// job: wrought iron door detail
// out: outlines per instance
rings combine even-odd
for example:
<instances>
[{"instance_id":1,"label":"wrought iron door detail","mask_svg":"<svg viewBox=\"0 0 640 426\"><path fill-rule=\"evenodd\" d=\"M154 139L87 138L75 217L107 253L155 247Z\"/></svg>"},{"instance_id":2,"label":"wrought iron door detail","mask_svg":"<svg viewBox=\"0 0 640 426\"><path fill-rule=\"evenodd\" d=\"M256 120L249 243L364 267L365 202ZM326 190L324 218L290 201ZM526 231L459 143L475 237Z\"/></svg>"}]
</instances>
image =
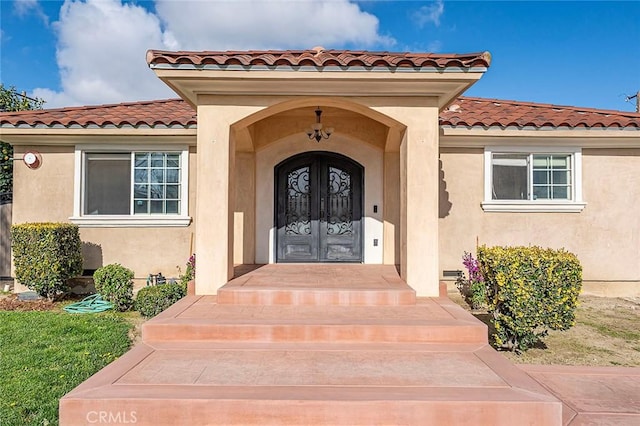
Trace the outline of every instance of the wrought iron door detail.
<instances>
[{"instance_id":1,"label":"wrought iron door detail","mask_svg":"<svg viewBox=\"0 0 640 426\"><path fill-rule=\"evenodd\" d=\"M285 235L310 235L311 231L310 198L310 168L307 166L289 172L287 176L287 195L285 217Z\"/></svg>"},{"instance_id":2,"label":"wrought iron door detail","mask_svg":"<svg viewBox=\"0 0 640 426\"><path fill-rule=\"evenodd\" d=\"M293 156L279 164L275 169L275 219L276 225L275 246L277 262L361 262L363 258L362 242L363 226L363 168L352 160L339 154L315 151Z\"/></svg>"},{"instance_id":3,"label":"wrought iron door detail","mask_svg":"<svg viewBox=\"0 0 640 426\"><path fill-rule=\"evenodd\" d=\"M351 185L351 175L346 171L330 166L328 174L328 182L326 206L326 215L327 225L326 229L327 235L353 235L353 206L352 199L353 195Z\"/></svg>"}]
</instances>

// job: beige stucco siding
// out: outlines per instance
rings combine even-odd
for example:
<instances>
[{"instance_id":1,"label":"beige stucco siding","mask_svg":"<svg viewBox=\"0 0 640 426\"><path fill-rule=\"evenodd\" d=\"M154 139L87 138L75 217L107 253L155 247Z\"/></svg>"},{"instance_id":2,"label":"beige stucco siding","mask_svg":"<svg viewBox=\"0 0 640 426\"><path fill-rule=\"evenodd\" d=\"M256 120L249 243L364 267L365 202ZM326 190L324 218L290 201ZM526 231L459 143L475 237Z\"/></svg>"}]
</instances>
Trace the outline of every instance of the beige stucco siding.
<instances>
[{"instance_id":1,"label":"beige stucco siding","mask_svg":"<svg viewBox=\"0 0 640 426\"><path fill-rule=\"evenodd\" d=\"M80 227L80 233L83 246L84 269L95 269L104 265L117 262L133 270L137 278L146 278L147 274L160 272L167 277L178 277L180 267L183 272L192 248L192 236L196 230L193 221L190 226L166 227ZM38 222L68 222L73 213L74 195L74 146L15 146L16 158L21 158L23 153L31 149L36 149L42 154L42 166L35 170L30 170L22 162L16 161L14 169L14 186L13 223ZM196 201L195 192L196 155L195 147L191 147L189 157L189 214L193 216Z\"/></svg>"},{"instance_id":2,"label":"beige stucco siding","mask_svg":"<svg viewBox=\"0 0 640 426\"><path fill-rule=\"evenodd\" d=\"M51 221L56 222L68 222L68 218L73 214L74 190L74 146L15 146L13 155L17 158L22 158L25 151L36 150L42 154L42 165L37 169L31 170L21 161L14 161L14 167L13 210L12 223L39 222Z\"/></svg>"},{"instance_id":3,"label":"beige stucco siding","mask_svg":"<svg viewBox=\"0 0 640 426\"><path fill-rule=\"evenodd\" d=\"M100 266L117 262L133 270L137 278L145 278L151 273L156 274L160 272L167 277L176 277L185 270L185 264L190 255L191 231L188 227L164 227L162 228L81 228L81 239L83 243L84 265L85 269L95 269Z\"/></svg>"},{"instance_id":4,"label":"beige stucco siding","mask_svg":"<svg viewBox=\"0 0 640 426\"><path fill-rule=\"evenodd\" d=\"M590 263L585 265L585 278L596 280L623 280L640 281L640 149L584 149L583 154L583 183L584 199L588 203L581 217L582 221L577 229L578 243L583 246L584 256Z\"/></svg>"},{"instance_id":5,"label":"beige stucco siding","mask_svg":"<svg viewBox=\"0 0 640 426\"><path fill-rule=\"evenodd\" d=\"M440 271L462 269L461 258L464 251L475 252L476 240L481 244L494 245L536 245L555 248L565 248L578 256L583 266L583 276L586 282L611 282L621 286L640 286L640 214L640 153L640 149L583 149L583 197L587 205L581 213L520 213L484 212L481 206L483 199L483 149L463 148L440 148L441 169L439 237Z\"/></svg>"}]
</instances>

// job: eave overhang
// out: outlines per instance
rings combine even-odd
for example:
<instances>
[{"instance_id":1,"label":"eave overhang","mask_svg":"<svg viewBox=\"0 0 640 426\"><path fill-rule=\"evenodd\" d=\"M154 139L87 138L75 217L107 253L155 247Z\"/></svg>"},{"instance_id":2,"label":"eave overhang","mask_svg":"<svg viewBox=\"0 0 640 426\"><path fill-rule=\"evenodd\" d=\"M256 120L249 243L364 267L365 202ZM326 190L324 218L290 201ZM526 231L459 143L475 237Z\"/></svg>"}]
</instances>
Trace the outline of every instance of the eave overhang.
<instances>
[{"instance_id":1,"label":"eave overhang","mask_svg":"<svg viewBox=\"0 0 640 426\"><path fill-rule=\"evenodd\" d=\"M74 145L80 143L149 143L151 137L154 144L182 144L195 145L197 132L196 126L181 129L152 127L138 128L108 128L102 127L74 129L70 128L32 127L20 126L18 127L0 127L0 141L15 145Z\"/></svg>"},{"instance_id":2,"label":"eave overhang","mask_svg":"<svg viewBox=\"0 0 640 426\"><path fill-rule=\"evenodd\" d=\"M516 145L520 144L542 146L574 146L588 148L640 148L640 129L631 127L627 128L571 128L553 127L531 128L488 126L490 127L475 126L471 127L440 125L440 147L466 147L470 148L477 147Z\"/></svg>"},{"instance_id":3,"label":"eave overhang","mask_svg":"<svg viewBox=\"0 0 640 426\"><path fill-rule=\"evenodd\" d=\"M148 51L147 62L156 75L191 105L198 106L198 97L203 95L244 96L290 96L391 97L437 97L439 107L443 108L481 78L490 64L490 55L486 53L471 55L475 60L468 62L454 61L446 55L447 61L418 62L414 59L408 64L404 61L402 66L397 66L393 59L404 60L400 53L384 56L373 54L368 56L377 60L372 63L339 61L336 53L326 58L332 51L320 51L317 55L325 55L323 60L317 60L311 64L277 60L273 64L250 60L239 64L229 59L245 60L246 55L225 55L225 63L220 63L219 52L192 52L180 52L171 57L171 52ZM170 63L167 58L176 60ZM315 51L305 51L310 54Z\"/></svg>"}]
</instances>

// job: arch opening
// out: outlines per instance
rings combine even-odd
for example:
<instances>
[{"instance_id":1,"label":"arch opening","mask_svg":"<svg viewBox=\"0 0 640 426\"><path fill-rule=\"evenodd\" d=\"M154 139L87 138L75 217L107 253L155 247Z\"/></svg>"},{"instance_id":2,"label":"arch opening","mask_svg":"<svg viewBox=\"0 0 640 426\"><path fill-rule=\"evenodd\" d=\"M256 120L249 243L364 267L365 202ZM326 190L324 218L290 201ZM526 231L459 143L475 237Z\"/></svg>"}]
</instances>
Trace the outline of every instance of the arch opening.
<instances>
[{"instance_id":1,"label":"arch opening","mask_svg":"<svg viewBox=\"0 0 640 426\"><path fill-rule=\"evenodd\" d=\"M400 140L405 128L403 124L388 116L377 111L369 106L346 99L310 97L303 99L294 99L270 105L238 121L231 126L236 139L236 150L240 152L248 152L257 151L275 142L296 135L303 141L307 139L305 131L315 120L315 109L319 107L323 110L322 121L325 127L333 127L336 134L341 134L344 138L360 140L372 145L379 149L396 151L399 146Z\"/></svg>"}]
</instances>

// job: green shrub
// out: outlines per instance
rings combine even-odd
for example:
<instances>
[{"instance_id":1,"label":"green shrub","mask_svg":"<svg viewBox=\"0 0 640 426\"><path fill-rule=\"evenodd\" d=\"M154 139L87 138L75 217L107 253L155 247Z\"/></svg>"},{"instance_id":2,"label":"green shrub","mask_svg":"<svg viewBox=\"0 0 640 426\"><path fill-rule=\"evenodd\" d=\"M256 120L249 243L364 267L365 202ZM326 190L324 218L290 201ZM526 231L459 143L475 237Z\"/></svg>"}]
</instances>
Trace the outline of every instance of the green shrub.
<instances>
[{"instance_id":1,"label":"green shrub","mask_svg":"<svg viewBox=\"0 0 640 426\"><path fill-rule=\"evenodd\" d=\"M72 224L60 223L26 223L12 226L11 230L12 246L16 277L19 282L41 295L51 300L68 290L67 280L82 274L82 263L81 244L78 227Z\"/></svg>"},{"instance_id":2,"label":"green shrub","mask_svg":"<svg viewBox=\"0 0 640 426\"><path fill-rule=\"evenodd\" d=\"M102 295L103 299L107 300L113 304L116 310L121 311L127 311L133 306L133 284L134 272L127 268L116 263L104 266L96 270L93 275L94 282L97 292Z\"/></svg>"},{"instance_id":3,"label":"green shrub","mask_svg":"<svg viewBox=\"0 0 640 426\"><path fill-rule=\"evenodd\" d=\"M514 351L526 350L536 344L548 333L549 329L558 330L566 330L575 324L575 312L582 283L582 269L576 255L563 250L544 249L539 247L487 247L483 246L478 248L478 261L485 281L488 306L495 332L494 336L497 347Z\"/></svg>"},{"instance_id":4,"label":"green shrub","mask_svg":"<svg viewBox=\"0 0 640 426\"><path fill-rule=\"evenodd\" d=\"M154 286L148 286L140 289L136 297L135 306L142 316L149 318L154 316L163 311L186 295L186 286L176 283L171 283Z\"/></svg>"},{"instance_id":5,"label":"green shrub","mask_svg":"<svg viewBox=\"0 0 640 426\"><path fill-rule=\"evenodd\" d=\"M470 304L472 308L477 310L486 308L487 304L486 297L486 287L484 282L472 281L469 286L469 298Z\"/></svg>"}]
</instances>

